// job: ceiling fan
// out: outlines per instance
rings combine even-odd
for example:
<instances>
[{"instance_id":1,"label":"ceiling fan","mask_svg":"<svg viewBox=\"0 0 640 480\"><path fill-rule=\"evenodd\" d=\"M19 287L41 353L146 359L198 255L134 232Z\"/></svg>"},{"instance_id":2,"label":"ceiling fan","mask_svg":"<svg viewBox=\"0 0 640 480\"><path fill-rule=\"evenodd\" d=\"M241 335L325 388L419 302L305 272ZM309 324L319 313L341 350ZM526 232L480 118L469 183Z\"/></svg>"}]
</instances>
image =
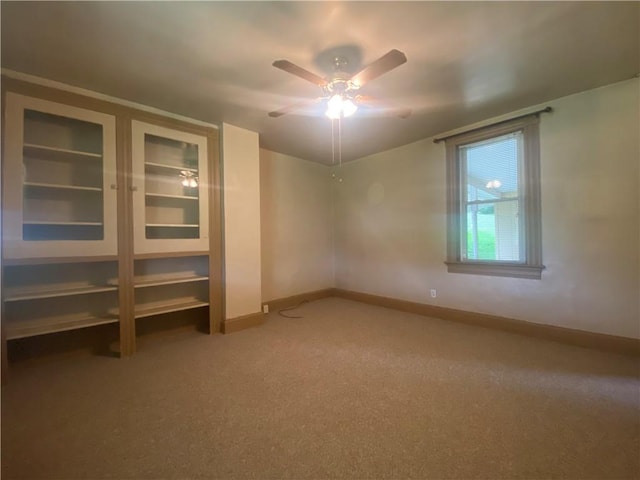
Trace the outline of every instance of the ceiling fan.
<instances>
[{"instance_id":1,"label":"ceiling fan","mask_svg":"<svg viewBox=\"0 0 640 480\"><path fill-rule=\"evenodd\" d=\"M273 66L306 80L322 88L322 96L287 106L278 110L269 112L269 117L278 117L311 105L327 100L327 109L326 114L329 118L336 119L352 115L360 105L381 107L385 106L384 102L373 97L358 94L359 89L370 81L407 62L406 54L394 49L353 75L346 72L347 60L343 57L335 57L333 66L334 71L329 77L323 78L286 60L278 60L273 62ZM411 114L411 110L407 108L393 108L392 111L401 118L406 118Z\"/></svg>"}]
</instances>

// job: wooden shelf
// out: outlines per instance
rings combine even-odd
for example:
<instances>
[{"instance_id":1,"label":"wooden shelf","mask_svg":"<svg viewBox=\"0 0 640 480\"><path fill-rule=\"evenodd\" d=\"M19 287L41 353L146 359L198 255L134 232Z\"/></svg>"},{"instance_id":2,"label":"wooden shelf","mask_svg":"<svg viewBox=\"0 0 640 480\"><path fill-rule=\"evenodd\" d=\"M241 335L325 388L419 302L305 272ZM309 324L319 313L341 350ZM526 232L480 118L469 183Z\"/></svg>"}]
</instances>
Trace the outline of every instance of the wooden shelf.
<instances>
[{"instance_id":1,"label":"wooden shelf","mask_svg":"<svg viewBox=\"0 0 640 480\"><path fill-rule=\"evenodd\" d=\"M147 306L137 306L134 315L135 319L167 313L192 309L204 307L208 306L210 303L196 300L191 300L189 301L177 302L171 303L155 304Z\"/></svg>"},{"instance_id":2,"label":"wooden shelf","mask_svg":"<svg viewBox=\"0 0 640 480\"><path fill-rule=\"evenodd\" d=\"M168 258L191 257L207 257L210 255L209 251L185 251L181 252L177 251L173 251L171 252L165 252L149 253L135 254L134 257L135 260L162 259Z\"/></svg>"},{"instance_id":3,"label":"wooden shelf","mask_svg":"<svg viewBox=\"0 0 640 480\"><path fill-rule=\"evenodd\" d=\"M187 276L183 277L170 277L151 280L140 281L135 283L134 288L142 288L158 286L165 285L169 285L185 283L208 281L209 278L206 276Z\"/></svg>"},{"instance_id":4,"label":"wooden shelf","mask_svg":"<svg viewBox=\"0 0 640 480\"><path fill-rule=\"evenodd\" d=\"M145 162L145 166L155 168L166 169L168 170L183 171L181 170L197 173L198 169L196 168L165 164L153 162Z\"/></svg>"},{"instance_id":5,"label":"wooden shelf","mask_svg":"<svg viewBox=\"0 0 640 480\"><path fill-rule=\"evenodd\" d=\"M8 340L70 330L112 323L117 323L119 319L116 313L110 313L103 316L81 315L77 315L58 317L48 317L31 320L14 321L5 323L6 332L6 336Z\"/></svg>"},{"instance_id":6,"label":"wooden shelf","mask_svg":"<svg viewBox=\"0 0 640 480\"><path fill-rule=\"evenodd\" d=\"M37 265L50 264L79 263L110 262L118 262L118 257L114 255L108 255L106 256L97 256L75 257L53 257L29 258L3 259L3 267L12 266Z\"/></svg>"},{"instance_id":7,"label":"wooden shelf","mask_svg":"<svg viewBox=\"0 0 640 480\"><path fill-rule=\"evenodd\" d=\"M170 277L160 278L149 280L135 281L134 288L142 288L159 286L166 285L170 285L186 283L208 281L210 277L198 275L192 275L194 276ZM109 284L112 287L118 287L118 282L117 280Z\"/></svg>"},{"instance_id":8,"label":"wooden shelf","mask_svg":"<svg viewBox=\"0 0 640 480\"><path fill-rule=\"evenodd\" d=\"M117 291L117 286L113 285L109 285L105 286L90 286L70 288L65 288L45 290L38 291L34 290L28 291L8 290L5 298L5 302L15 302L28 300L43 299L70 296L81 295L113 291Z\"/></svg>"},{"instance_id":9,"label":"wooden shelf","mask_svg":"<svg viewBox=\"0 0 640 480\"><path fill-rule=\"evenodd\" d=\"M23 221L23 225L35 225L58 226L101 226L104 224L101 222L67 222L45 221L27 221Z\"/></svg>"},{"instance_id":10,"label":"wooden shelf","mask_svg":"<svg viewBox=\"0 0 640 480\"><path fill-rule=\"evenodd\" d=\"M199 197L195 196L177 195L164 194L156 193L145 193L146 197L163 199L167 199L190 200L199 200Z\"/></svg>"},{"instance_id":11,"label":"wooden shelf","mask_svg":"<svg viewBox=\"0 0 640 480\"><path fill-rule=\"evenodd\" d=\"M102 192L104 189L97 187L90 187L73 185L51 184L47 183L29 182L25 182L22 184L26 187L34 188L51 189L69 190L76 191L83 191Z\"/></svg>"},{"instance_id":12,"label":"wooden shelf","mask_svg":"<svg viewBox=\"0 0 640 480\"><path fill-rule=\"evenodd\" d=\"M166 227L173 228L196 228L200 226L197 224L147 224L144 226L148 227L157 228L168 228Z\"/></svg>"},{"instance_id":13,"label":"wooden shelf","mask_svg":"<svg viewBox=\"0 0 640 480\"><path fill-rule=\"evenodd\" d=\"M102 154L95 153L75 150L65 149L43 145L30 144L26 143L24 145L24 154L39 154L44 153L48 155L49 157L61 160L71 160L94 159L92 160L102 159Z\"/></svg>"}]
</instances>

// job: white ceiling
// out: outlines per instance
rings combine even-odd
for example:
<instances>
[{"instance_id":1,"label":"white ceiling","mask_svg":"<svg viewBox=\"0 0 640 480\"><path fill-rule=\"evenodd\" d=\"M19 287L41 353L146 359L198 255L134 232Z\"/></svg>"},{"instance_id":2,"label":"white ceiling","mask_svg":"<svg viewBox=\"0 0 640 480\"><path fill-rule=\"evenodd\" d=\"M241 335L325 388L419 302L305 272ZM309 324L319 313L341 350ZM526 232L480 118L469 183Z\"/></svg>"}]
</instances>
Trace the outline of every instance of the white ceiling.
<instances>
[{"instance_id":1,"label":"white ceiling","mask_svg":"<svg viewBox=\"0 0 640 480\"><path fill-rule=\"evenodd\" d=\"M640 2L172 2L1 2L2 68L39 76L213 123L226 122L259 132L261 147L324 163L332 162L330 121L322 115L321 106L278 118L267 117L268 112L321 93L319 87L270 66L275 59L286 59L323 77L330 72L330 59L334 53L345 53L354 72L395 48L405 53L409 62L363 86L361 93L414 109L409 119L384 116L382 111L362 109L344 122L342 156L345 161L435 135L448 130L562 96L634 77L640 70Z\"/></svg>"}]
</instances>

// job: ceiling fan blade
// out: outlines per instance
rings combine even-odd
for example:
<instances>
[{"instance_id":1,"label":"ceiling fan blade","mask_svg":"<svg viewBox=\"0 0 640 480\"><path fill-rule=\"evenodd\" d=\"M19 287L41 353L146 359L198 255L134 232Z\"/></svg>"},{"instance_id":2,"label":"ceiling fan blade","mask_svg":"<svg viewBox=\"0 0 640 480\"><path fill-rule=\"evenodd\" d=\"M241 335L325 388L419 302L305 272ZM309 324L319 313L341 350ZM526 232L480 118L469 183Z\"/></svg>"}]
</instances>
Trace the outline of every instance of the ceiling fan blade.
<instances>
[{"instance_id":1,"label":"ceiling fan blade","mask_svg":"<svg viewBox=\"0 0 640 480\"><path fill-rule=\"evenodd\" d=\"M352 77L351 81L360 87L383 74L401 65L407 61L405 54L395 49L393 49L386 54L363 69Z\"/></svg>"},{"instance_id":2,"label":"ceiling fan blade","mask_svg":"<svg viewBox=\"0 0 640 480\"><path fill-rule=\"evenodd\" d=\"M323 99L321 97L310 100L307 100L295 103L284 107L278 110L267 113L271 117L276 118L281 116L304 108L318 103Z\"/></svg>"},{"instance_id":3,"label":"ceiling fan blade","mask_svg":"<svg viewBox=\"0 0 640 480\"><path fill-rule=\"evenodd\" d=\"M374 97L365 95L358 95L354 98L359 105L370 106L376 108L384 109L385 114L397 116L401 118L406 118L410 116L412 112L411 108L393 106Z\"/></svg>"},{"instance_id":4,"label":"ceiling fan blade","mask_svg":"<svg viewBox=\"0 0 640 480\"><path fill-rule=\"evenodd\" d=\"M326 80L313 73L286 60L278 60L273 62L273 66L280 69L297 76L312 83L321 87L325 86L328 82Z\"/></svg>"}]
</instances>

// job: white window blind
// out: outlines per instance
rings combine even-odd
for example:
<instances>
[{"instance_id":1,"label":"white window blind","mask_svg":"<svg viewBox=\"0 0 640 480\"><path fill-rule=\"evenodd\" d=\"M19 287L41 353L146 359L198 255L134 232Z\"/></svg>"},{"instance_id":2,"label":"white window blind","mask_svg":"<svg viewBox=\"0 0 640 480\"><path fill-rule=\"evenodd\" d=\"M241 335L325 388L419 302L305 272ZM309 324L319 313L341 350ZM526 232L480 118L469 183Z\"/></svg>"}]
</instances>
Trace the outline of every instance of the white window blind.
<instances>
[{"instance_id":1,"label":"white window blind","mask_svg":"<svg viewBox=\"0 0 640 480\"><path fill-rule=\"evenodd\" d=\"M522 221L521 208L522 204L520 183L523 153L523 135L521 130L490 139L459 146L459 154L463 184L465 188L461 189L460 236L460 255L463 260L484 260L510 262L523 262L525 255L522 238L524 225Z\"/></svg>"}]
</instances>

